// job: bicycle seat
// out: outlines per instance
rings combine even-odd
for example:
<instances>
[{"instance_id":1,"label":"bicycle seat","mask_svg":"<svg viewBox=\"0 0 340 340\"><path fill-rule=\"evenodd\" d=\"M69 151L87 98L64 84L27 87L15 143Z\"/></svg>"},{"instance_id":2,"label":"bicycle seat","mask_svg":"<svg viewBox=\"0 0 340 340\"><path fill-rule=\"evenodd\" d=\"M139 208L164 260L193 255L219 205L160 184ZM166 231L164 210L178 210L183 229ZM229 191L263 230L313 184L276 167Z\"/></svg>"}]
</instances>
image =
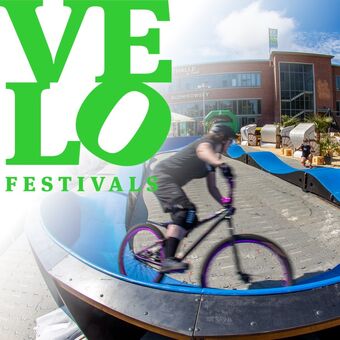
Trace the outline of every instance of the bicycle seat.
<instances>
[{"instance_id":1,"label":"bicycle seat","mask_svg":"<svg viewBox=\"0 0 340 340\"><path fill-rule=\"evenodd\" d=\"M171 223L173 222L157 222L149 220L147 222L155 225L159 227L166 228L167 228L167 226Z\"/></svg>"}]
</instances>

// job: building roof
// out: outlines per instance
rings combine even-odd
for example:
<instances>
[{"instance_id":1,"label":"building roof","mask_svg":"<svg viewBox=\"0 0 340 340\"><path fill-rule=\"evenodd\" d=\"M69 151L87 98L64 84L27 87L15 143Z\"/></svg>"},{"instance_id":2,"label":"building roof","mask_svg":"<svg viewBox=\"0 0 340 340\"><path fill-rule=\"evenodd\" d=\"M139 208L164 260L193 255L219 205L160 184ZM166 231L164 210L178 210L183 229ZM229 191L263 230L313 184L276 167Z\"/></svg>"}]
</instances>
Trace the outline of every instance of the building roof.
<instances>
[{"instance_id":1,"label":"building roof","mask_svg":"<svg viewBox=\"0 0 340 340\"><path fill-rule=\"evenodd\" d=\"M236 59L234 60L217 61L213 62L198 63L188 64L174 65L174 69L183 68L192 66L196 66L213 65L217 64L236 63L243 63L262 62L269 62L269 59Z\"/></svg>"},{"instance_id":2,"label":"building roof","mask_svg":"<svg viewBox=\"0 0 340 340\"><path fill-rule=\"evenodd\" d=\"M310 56L321 57L330 58L334 58L334 56L333 55L323 54L314 53L302 52L284 51L272 51L270 57L272 57L272 55L279 54L298 55L303 56Z\"/></svg>"},{"instance_id":3,"label":"building roof","mask_svg":"<svg viewBox=\"0 0 340 340\"><path fill-rule=\"evenodd\" d=\"M273 55L279 54L283 55L284 54L292 55L307 56L321 57L328 58L334 58L334 56L332 55L327 54L323 54L304 52L284 51L280 51L274 50L276 51L272 51L270 55L270 59L246 59L218 61L214 62L198 63L189 64L175 65L173 69L177 69L194 66L214 65L218 64L239 63L247 63L260 62L258 63L268 62L271 60ZM334 66L340 66L340 65L335 65L331 64Z\"/></svg>"}]
</instances>

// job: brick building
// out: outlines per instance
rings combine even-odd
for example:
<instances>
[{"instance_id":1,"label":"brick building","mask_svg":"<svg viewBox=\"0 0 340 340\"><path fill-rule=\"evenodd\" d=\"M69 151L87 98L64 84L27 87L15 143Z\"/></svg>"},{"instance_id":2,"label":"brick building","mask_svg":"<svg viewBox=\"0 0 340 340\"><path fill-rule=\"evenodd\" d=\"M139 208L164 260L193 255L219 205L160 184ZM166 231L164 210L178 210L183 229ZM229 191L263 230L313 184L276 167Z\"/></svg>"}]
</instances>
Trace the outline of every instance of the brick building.
<instances>
[{"instance_id":1,"label":"brick building","mask_svg":"<svg viewBox=\"0 0 340 340\"><path fill-rule=\"evenodd\" d=\"M329 109L340 112L340 66L331 64L333 56L321 54L273 51L269 60L246 60L190 65L173 68L173 83L163 85L161 91L167 100L173 112L190 116L200 123L205 115L212 110L229 109L237 114L240 127L254 122L260 125L267 123L279 122L281 115L302 116L306 114Z\"/></svg>"}]
</instances>

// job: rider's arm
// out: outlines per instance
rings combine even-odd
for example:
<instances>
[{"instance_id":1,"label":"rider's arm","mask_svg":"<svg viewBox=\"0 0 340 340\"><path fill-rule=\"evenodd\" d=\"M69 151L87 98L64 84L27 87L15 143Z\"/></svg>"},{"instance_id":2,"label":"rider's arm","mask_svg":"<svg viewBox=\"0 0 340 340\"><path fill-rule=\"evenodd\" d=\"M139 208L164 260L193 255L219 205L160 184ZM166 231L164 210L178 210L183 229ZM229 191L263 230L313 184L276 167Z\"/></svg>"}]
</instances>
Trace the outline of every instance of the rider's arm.
<instances>
[{"instance_id":1,"label":"rider's arm","mask_svg":"<svg viewBox=\"0 0 340 340\"><path fill-rule=\"evenodd\" d=\"M216 186L216 176L214 171L210 171L212 172L209 172L206 178L207 178L207 184L209 192L214 199L219 203L221 203L222 196L219 190Z\"/></svg>"},{"instance_id":2,"label":"rider's arm","mask_svg":"<svg viewBox=\"0 0 340 340\"><path fill-rule=\"evenodd\" d=\"M198 157L199 158L205 162L215 167L217 167L225 163L220 159L220 155L214 152L213 148L210 143L202 142L204 143L199 144L196 150L196 153Z\"/></svg>"}]
</instances>

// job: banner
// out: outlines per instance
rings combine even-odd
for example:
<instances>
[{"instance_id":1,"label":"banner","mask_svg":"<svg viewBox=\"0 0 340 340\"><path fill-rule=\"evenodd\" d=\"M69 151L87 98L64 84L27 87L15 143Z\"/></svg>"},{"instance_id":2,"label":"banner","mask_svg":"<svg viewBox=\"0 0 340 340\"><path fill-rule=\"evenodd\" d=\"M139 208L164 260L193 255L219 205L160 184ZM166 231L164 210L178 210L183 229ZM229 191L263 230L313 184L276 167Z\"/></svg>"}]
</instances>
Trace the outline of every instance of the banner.
<instances>
[{"instance_id":1,"label":"banner","mask_svg":"<svg viewBox=\"0 0 340 340\"><path fill-rule=\"evenodd\" d=\"M278 29L275 29L269 28L269 48L278 48Z\"/></svg>"}]
</instances>

